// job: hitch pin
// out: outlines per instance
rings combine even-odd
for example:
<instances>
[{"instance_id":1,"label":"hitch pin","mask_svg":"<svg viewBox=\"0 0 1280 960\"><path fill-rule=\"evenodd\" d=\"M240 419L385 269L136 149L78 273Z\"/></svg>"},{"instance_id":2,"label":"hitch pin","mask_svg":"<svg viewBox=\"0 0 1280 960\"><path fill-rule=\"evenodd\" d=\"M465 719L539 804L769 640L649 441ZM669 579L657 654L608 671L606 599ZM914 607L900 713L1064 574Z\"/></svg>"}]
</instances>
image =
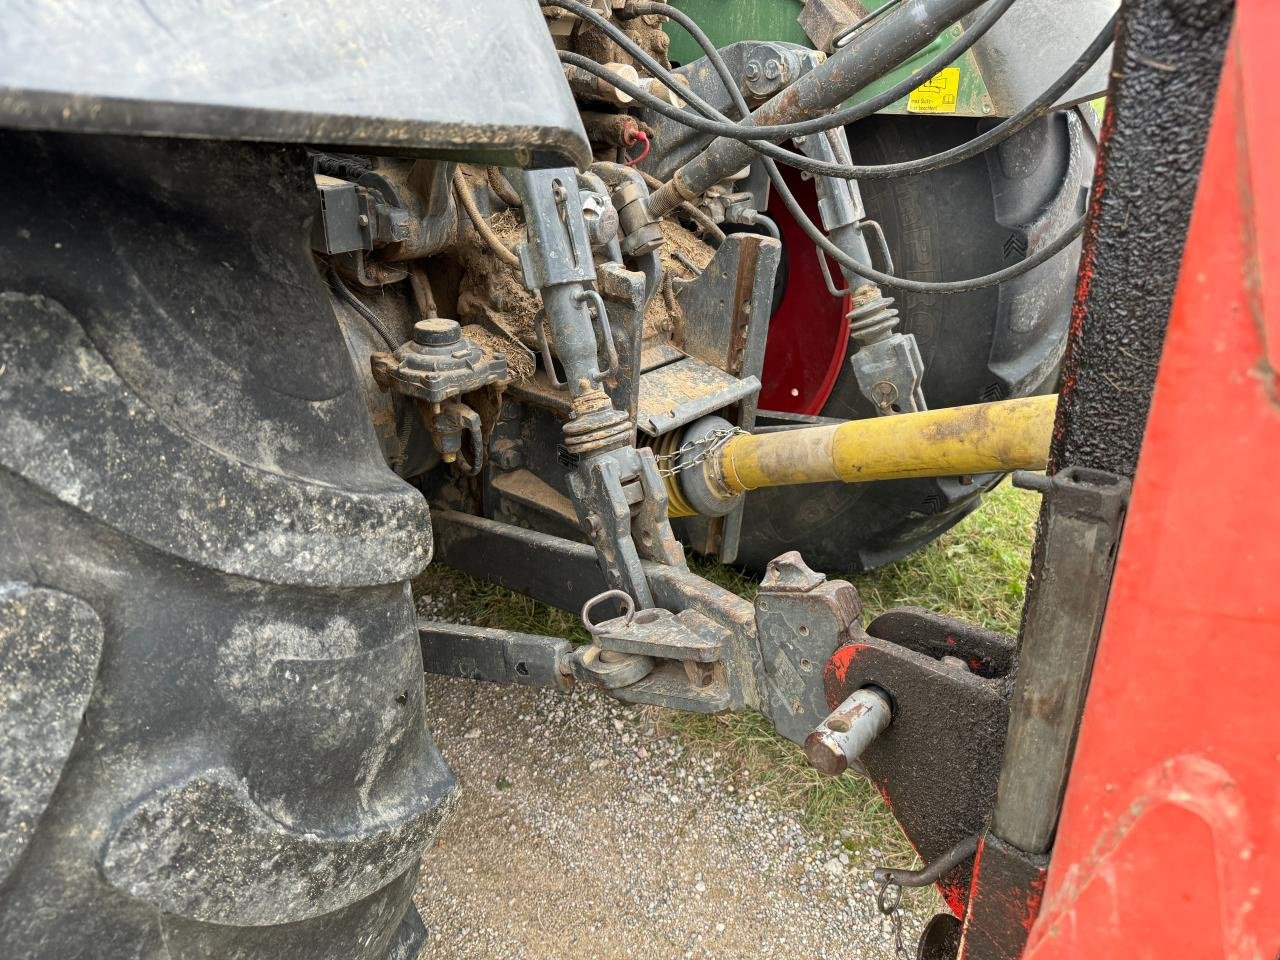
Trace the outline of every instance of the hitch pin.
<instances>
[{"instance_id":1,"label":"hitch pin","mask_svg":"<svg viewBox=\"0 0 1280 960\"><path fill-rule=\"evenodd\" d=\"M884 692L872 685L858 689L834 710L805 740L804 751L809 762L815 769L832 776L837 776L844 772L889 725L892 715L889 701Z\"/></svg>"}]
</instances>

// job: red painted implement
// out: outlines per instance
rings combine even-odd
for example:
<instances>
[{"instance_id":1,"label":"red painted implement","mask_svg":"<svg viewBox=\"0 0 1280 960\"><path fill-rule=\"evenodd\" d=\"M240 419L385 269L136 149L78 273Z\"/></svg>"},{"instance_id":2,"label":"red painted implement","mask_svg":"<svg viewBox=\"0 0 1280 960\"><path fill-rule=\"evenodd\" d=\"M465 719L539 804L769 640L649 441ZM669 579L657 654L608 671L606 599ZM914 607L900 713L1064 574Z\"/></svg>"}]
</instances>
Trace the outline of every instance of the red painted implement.
<instances>
[{"instance_id":1,"label":"red painted implement","mask_svg":"<svg viewBox=\"0 0 1280 960\"><path fill-rule=\"evenodd\" d=\"M1280 207L1280 133L1273 94L1273 39L1280 31L1280 7L1264 0L1241 0L1237 12L1124 535L1044 896L1025 956L1039 958L1272 958L1280 955L1280 705L1274 686L1280 671L1280 501L1265 489L1280 470Z\"/></svg>"}]
</instances>

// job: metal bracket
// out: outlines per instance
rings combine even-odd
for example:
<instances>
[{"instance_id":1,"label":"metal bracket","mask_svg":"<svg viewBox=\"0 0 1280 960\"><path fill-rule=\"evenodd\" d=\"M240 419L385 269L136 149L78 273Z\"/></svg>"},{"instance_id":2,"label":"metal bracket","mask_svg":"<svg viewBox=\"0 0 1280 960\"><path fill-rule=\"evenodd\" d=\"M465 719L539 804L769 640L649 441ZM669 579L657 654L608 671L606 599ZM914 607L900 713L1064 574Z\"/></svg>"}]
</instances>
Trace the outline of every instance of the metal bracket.
<instances>
[{"instance_id":1,"label":"metal bracket","mask_svg":"<svg viewBox=\"0 0 1280 960\"><path fill-rule=\"evenodd\" d=\"M883 613L828 661L824 675L827 702L833 709L862 688L875 687L892 701L892 722L859 756L864 770L890 802L908 838L928 864L944 856L961 841L982 831L995 802L1000 750L1008 721L1010 679L1014 658L1015 640L947 617L910 607ZM952 909L962 912L968 895L970 872L964 865L951 868L941 882Z\"/></svg>"},{"instance_id":2,"label":"metal bracket","mask_svg":"<svg viewBox=\"0 0 1280 960\"><path fill-rule=\"evenodd\" d=\"M1042 491L1045 499L1041 533L1037 544L1039 579L1024 612L1019 666L1000 782L1000 801L993 814L992 832L1027 853L1042 854L1050 848L1070 765L1131 487L1129 479L1099 470L1067 467L1050 476L1016 473L1015 484Z\"/></svg>"},{"instance_id":3,"label":"metal bracket","mask_svg":"<svg viewBox=\"0 0 1280 960\"><path fill-rule=\"evenodd\" d=\"M579 655L585 666L604 667L615 673L622 669L632 670L627 683L606 683L603 676L600 680L617 699L700 712L717 712L730 706L731 696L723 663L729 648L729 630L691 609L675 614L659 607L635 611L626 603L623 615L600 624L589 624L588 611L600 601L620 592L608 591L584 604L583 617L593 635L594 644ZM649 666L641 673L641 665Z\"/></svg>"},{"instance_id":4,"label":"metal bracket","mask_svg":"<svg viewBox=\"0 0 1280 960\"><path fill-rule=\"evenodd\" d=\"M841 639L824 625L835 613L843 624L851 608L852 586L823 578L782 557L770 588L763 595L771 610L761 612L750 603L681 566L648 560L640 561L658 611L637 610L633 617L642 623L608 622L592 629L605 631L591 647L609 659L651 656L652 670L636 664L628 682L616 681L614 695L625 700L701 712L757 708L774 718L783 734L799 743L809 732L788 709L776 709L768 691L789 668L801 681L803 689L788 688L788 696L799 700L815 716L821 715L821 663ZM597 565L595 551L587 545L477 517L438 510L433 515L438 561L576 613L608 587ZM599 684L603 669L594 661L571 667L577 677ZM785 622L788 633L761 637L761 615L768 631ZM809 630L808 637L797 629L801 625ZM781 652L791 667L780 661Z\"/></svg>"},{"instance_id":5,"label":"metal bracket","mask_svg":"<svg viewBox=\"0 0 1280 960\"><path fill-rule=\"evenodd\" d=\"M846 581L831 581L807 567L798 552L791 551L770 562L755 601L755 615L761 654L760 687L762 713L769 717L782 735L799 743L827 716L828 708L820 679L824 665L839 645L847 640L853 631L860 632L861 604L855 588Z\"/></svg>"}]
</instances>

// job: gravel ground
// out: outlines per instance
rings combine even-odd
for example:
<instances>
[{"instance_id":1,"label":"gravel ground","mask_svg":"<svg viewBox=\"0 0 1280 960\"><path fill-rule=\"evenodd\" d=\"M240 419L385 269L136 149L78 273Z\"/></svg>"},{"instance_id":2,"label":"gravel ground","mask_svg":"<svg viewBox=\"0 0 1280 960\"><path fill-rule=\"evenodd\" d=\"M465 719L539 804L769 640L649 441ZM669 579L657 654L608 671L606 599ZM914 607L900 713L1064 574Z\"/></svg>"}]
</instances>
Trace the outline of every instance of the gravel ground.
<instances>
[{"instance_id":1,"label":"gravel ground","mask_svg":"<svg viewBox=\"0 0 1280 960\"><path fill-rule=\"evenodd\" d=\"M851 857L839 843L810 834L788 811L770 807L719 754L693 756L672 736L663 736L654 708L631 708L586 689L567 694L430 677L426 681L429 726L460 784L459 799L424 861L416 898L431 937L424 958L662 958L891 958L892 934L876 910L868 878L874 849ZM907 916L907 942L912 944L918 921ZM420 613L436 616L431 600L419 599Z\"/></svg>"}]
</instances>

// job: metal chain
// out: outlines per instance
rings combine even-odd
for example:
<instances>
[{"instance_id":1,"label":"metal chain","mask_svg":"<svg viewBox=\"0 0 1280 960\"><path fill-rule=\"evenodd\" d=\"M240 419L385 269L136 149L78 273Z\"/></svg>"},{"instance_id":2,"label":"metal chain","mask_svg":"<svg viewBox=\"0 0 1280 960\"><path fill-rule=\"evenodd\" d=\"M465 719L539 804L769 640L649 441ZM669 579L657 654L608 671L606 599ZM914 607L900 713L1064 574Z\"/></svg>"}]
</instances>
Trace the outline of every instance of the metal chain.
<instances>
[{"instance_id":1,"label":"metal chain","mask_svg":"<svg viewBox=\"0 0 1280 960\"><path fill-rule=\"evenodd\" d=\"M891 927L894 940L895 953L898 960L913 960L914 955L906 946L903 936L903 913L901 905L902 887L887 879L879 888L876 898L876 904L879 911L888 921Z\"/></svg>"},{"instance_id":2,"label":"metal chain","mask_svg":"<svg viewBox=\"0 0 1280 960\"><path fill-rule=\"evenodd\" d=\"M672 476L705 462L712 454L720 449L734 436L745 435L746 431L736 426L713 431L695 440L689 441L672 451L656 455L655 459L660 477ZM686 454L690 454L701 451L686 459L681 458Z\"/></svg>"}]
</instances>

